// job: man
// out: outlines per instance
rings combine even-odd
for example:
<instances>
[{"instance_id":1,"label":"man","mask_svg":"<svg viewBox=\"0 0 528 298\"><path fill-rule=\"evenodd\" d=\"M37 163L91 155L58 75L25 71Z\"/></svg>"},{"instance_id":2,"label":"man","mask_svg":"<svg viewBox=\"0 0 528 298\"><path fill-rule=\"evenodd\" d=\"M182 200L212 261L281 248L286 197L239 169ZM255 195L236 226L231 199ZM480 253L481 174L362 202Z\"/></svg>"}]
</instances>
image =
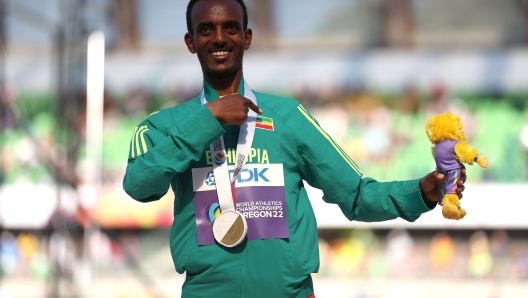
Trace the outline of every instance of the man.
<instances>
[{"instance_id":1,"label":"man","mask_svg":"<svg viewBox=\"0 0 528 298\"><path fill-rule=\"evenodd\" d=\"M174 209L174 220L170 234L170 247L176 271L180 273L187 272L182 297L313 297L314 291L310 273L318 271L319 263L316 220L302 181L323 190L325 202L337 204L348 219L368 222L388 220L399 217L412 222L423 213L433 209L437 200L436 182L444 177L435 171L418 180L383 183L363 177L358 167L326 133L303 107L294 100L250 91L245 83L242 70L243 53L251 46L252 32L247 26L247 14L243 0L190 0L187 12L188 32L185 36L185 42L190 52L198 56L204 77L204 89L202 95L186 103L153 114L137 127L132 139L126 174L123 182L124 190L137 201L148 202L161 198L171 186L175 194ZM230 188L220 183L217 171L225 165L229 166L229 174L235 181L230 190L236 210L243 214L247 225L247 237L240 244L229 247L220 244L223 240L215 236L214 225L225 211L218 207L222 202L220 187ZM248 154L242 155L237 152L246 142L254 134ZM213 147L221 139L226 149ZM247 131L252 122L255 128L253 133ZM240 161L248 163L239 169ZM463 178L458 193L463 191Z\"/></svg>"}]
</instances>

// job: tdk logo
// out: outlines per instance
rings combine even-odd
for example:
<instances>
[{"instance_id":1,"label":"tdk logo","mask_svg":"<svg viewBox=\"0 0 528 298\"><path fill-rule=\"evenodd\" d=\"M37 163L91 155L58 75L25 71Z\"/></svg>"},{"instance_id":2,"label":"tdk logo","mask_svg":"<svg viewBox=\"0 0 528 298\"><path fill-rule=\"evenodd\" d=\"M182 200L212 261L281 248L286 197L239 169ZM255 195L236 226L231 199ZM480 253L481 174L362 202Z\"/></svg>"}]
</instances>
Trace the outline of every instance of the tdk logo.
<instances>
[{"instance_id":1,"label":"tdk logo","mask_svg":"<svg viewBox=\"0 0 528 298\"><path fill-rule=\"evenodd\" d=\"M283 164L260 164L247 164L236 178L236 187L244 187L248 188L255 187L267 187L284 186ZM215 174L211 167L192 168L192 175L193 191L198 192L215 190L216 187L222 180L228 187L233 177L234 169L231 165L225 169L219 169L221 172Z\"/></svg>"},{"instance_id":2,"label":"tdk logo","mask_svg":"<svg viewBox=\"0 0 528 298\"><path fill-rule=\"evenodd\" d=\"M237 179L237 183L256 182L270 182L270 181L265 175L266 171L270 168L261 168L263 169L254 168L252 169L244 168L240 174ZM232 177L233 175L234 170L229 170L229 176Z\"/></svg>"},{"instance_id":3,"label":"tdk logo","mask_svg":"<svg viewBox=\"0 0 528 298\"><path fill-rule=\"evenodd\" d=\"M214 172L212 171L210 171L207 175L205 179L205 182L207 186L216 186Z\"/></svg>"},{"instance_id":4,"label":"tdk logo","mask_svg":"<svg viewBox=\"0 0 528 298\"><path fill-rule=\"evenodd\" d=\"M266 177L266 173L269 168L264 168L260 169L256 168L251 169L245 168L241 172L237 179L237 183L258 182L270 182L270 180ZM216 186L214 171L210 171L205 178L205 182L207 186ZM232 177L235 170L229 170L229 176Z\"/></svg>"}]
</instances>

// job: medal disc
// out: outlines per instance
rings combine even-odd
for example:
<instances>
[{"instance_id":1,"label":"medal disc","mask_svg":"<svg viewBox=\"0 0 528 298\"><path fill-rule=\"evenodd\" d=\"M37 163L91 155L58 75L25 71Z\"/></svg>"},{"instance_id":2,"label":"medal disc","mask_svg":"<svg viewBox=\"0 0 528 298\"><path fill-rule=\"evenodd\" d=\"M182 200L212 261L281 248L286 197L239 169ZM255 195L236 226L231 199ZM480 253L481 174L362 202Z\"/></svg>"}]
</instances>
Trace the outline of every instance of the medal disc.
<instances>
[{"instance_id":1,"label":"medal disc","mask_svg":"<svg viewBox=\"0 0 528 298\"><path fill-rule=\"evenodd\" d=\"M239 244L245 237L247 233L247 224L245 218L245 216L238 212L233 210L229 210L224 212L223 212L214 220L213 227L213 234L216 241L224 246L229 247L233 247Z\"/></svg>"}]
</instances>

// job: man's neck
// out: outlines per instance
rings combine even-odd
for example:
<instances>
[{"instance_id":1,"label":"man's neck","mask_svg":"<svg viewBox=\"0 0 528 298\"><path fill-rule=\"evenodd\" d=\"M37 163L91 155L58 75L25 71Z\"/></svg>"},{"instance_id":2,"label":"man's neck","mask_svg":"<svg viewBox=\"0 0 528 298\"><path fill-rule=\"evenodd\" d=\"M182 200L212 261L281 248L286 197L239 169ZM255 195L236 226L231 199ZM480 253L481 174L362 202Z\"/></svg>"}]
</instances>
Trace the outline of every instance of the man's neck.
<instances>
[{"instance_id":1,"label":"man's neck","mask_svg":"<svg viewBox=\"0 0 528 298\"><path fill-rule=\"evenodd\" d=\"M242 77L242 71L237 71L234 75L223 77L215 77L210 75L204 74L205 80L215 89L217 93L220 97L236 93L238 93L239 87L240 82Z\"/></svg>"}]
</instances>

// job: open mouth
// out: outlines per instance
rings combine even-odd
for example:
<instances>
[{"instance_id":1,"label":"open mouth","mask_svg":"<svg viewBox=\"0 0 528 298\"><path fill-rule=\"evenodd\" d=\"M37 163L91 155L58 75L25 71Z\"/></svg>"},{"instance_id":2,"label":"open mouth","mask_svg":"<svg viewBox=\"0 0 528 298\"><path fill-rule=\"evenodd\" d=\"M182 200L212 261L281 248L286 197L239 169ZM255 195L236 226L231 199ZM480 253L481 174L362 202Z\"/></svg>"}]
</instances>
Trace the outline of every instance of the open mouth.
<instances>
[{"instance_id":1,"label":"open mouth","mask_svg":"<svg viewBox=\"0 0 528 298\"><path fill-rule=\"evenodd\" d=\"M214 57L224 57L228 55L234 51L231 49L225 49L221 50L213 50L208 53Z\"/></svg>"}]
</instances>

